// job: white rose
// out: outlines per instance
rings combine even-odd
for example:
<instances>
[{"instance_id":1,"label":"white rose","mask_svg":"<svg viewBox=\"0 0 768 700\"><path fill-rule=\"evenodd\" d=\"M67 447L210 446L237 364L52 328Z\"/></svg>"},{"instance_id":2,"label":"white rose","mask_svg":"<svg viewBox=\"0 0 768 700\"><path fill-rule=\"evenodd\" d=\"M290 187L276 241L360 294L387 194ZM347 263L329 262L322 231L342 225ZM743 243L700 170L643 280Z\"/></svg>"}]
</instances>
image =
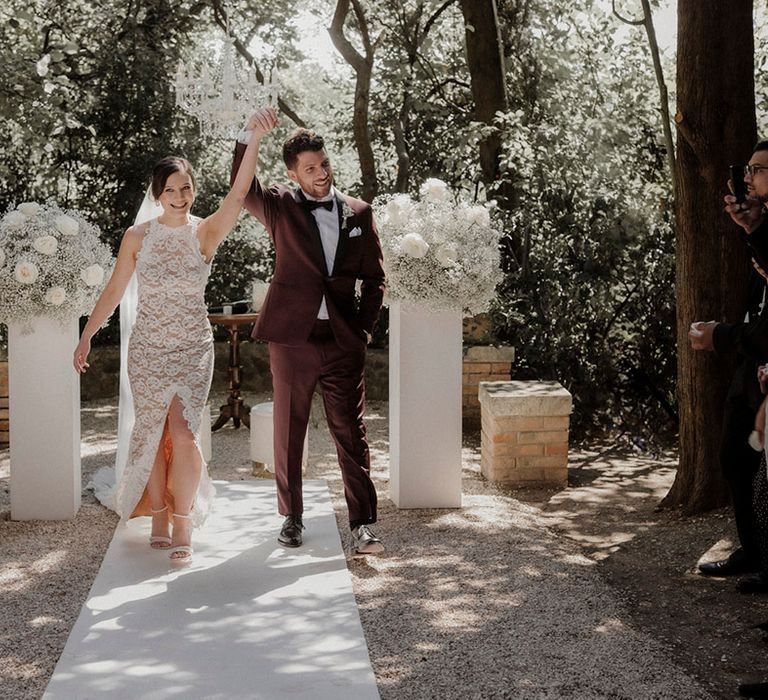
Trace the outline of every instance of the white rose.
<instances>
[{"instance_id":1,"label":"white rose","mask_svg":"<svg viewBox=\"0 0 768 700\"><path fill-rule=\"evenodd\" d=\"M4 265L6 260L6 256L4 251L0 248L0 267L1 269Z\"/></svg>"},{"instance_id":2,"label":"white rose","mask_svg":"<svg viewBox=\"0 0 768 700\"><path fill-rule=\"evenodd\" d=\"M68 215L59 215L54 221L56 227L63 235L72 236L76 236L79 230L79 225L77 221Z\"/></svg>"},{"instance_id":3,"label":"white rose","mask_svg":"<svg viewBox=\"0 0 768 700\"><path fill-rule=\"evenodd\" d=\"M49 305L59 306L66 300L66 291L61 285L49 288L45 295L45 300Z\"/></svg>"},{"instance_id":4,"label":"white rose","mask_svg":"<svg viewBox=\"0 0 768 700\"><path fill-rule=\"evenodd\" d=\"M81 278L86 285L91 287L100 285L103 281L104 277L104 270L99 264L94 264L81 270Z\"/></svg>"},{"instance_id":5,"label":"white rose","mask_svg":"<svg viewBox=\"0 0 768 700\"><path fill-rule=\"evenodd\" d=\"M56 252L58 245L58 240L53 236L49 235L45 235L34 239L33 244L34 249L40 253L46 255L52 255Z\"/></svg>"},{"instance_id":6,"label":"white rose","mask_svg":"<svg viewBox=\"0 0 768 700\"><path fill-rule=\"evenodd\" d=\"M395 225L404 225L408 223L411 217L413 206L413 202L407 194L398 194L389 201L386 206L386 214L391 223Z\"/></svg>"},{"instance_id":7,"label":"white rose","mask_svg":"<svg viewBox=\"0 0 768 700\"><path fill-rule=\"evenodd\" d=\"M420 189L420 193L423 198L432 202L440 202L445 200L447 196L447 186L445 182L436 178L428 178L422 185Z\"/></svg>"},{"instance_id":8,"label":"white rose","mask_svg":"<svg viewBox=\"0 0 768 700\"><path fill-rule=\"evenodd\" d=\"M9 212L4 218L3 222L9 225L14 226L20 225L26 222L28 218L25 214L17 210Z\"/></svg>"},{"instance_id":9,"label":"white rose","mask_svg":"<svg viewBox=\"0 0 768 700\"><path fill-rule=\"evenodd\" d=\"M24 284L33 284L37 279L39 275L39 270L35 264L27 261L21 261L14 267L14 275L16 280Z\"/></svg>"},{"instance_id":10,"label":"white rose","mask_svg":"<svg viewBox=\"0 0 768 700\"><path fill-rule=\"evenodd\" d=\"M486 207L477 205L478 206L473 206L467 207L464 213L467 220L470 224L476 224L480 226L490 226L491 221L490 218L490 213Z\"/></svg>"},{"instance_id":11,"label":"white rose","mask_svg":"<svg viewBox=\"0 0 768 700\"><path fill-rule=\"evenodd\" d=\"M406 235L401 239L400 246L402 252L411 257L418 258L423 258L426 254L429 248L428 244L419 234L411 233Z\"/></svg>"},{"instance_id":12,"label":"white rose","mask_svg":"<svg viewBox=\"0 0 768 700\"><path fill-rule=\"evenodd\" d=\"M21 212L28 217L32 218L36 216L39 211L41 207L39 203L33 202L25 202L18 205L17 209Z\"/></svg>"},{"instance_id":13,"label":"white rose","mask_svg":"<svg viewBox=\"0 0 768 700\"><path fill-rule=\"evenodd\" d=\"M435 256L438 261L444 267L449 267L453 265L457 262L458 255L456 246L450 243L442 245L435 251Z\"/></svg>"}]
</instances>

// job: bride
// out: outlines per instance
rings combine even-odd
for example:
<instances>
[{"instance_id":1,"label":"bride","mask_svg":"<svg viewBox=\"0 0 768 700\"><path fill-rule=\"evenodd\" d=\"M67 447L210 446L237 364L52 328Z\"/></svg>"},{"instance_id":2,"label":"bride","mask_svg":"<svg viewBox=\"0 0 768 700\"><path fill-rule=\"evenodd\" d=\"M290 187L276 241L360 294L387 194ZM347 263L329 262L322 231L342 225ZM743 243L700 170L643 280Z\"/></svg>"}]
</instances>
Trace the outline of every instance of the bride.
<instances>
[{"instance_id":1,"label":"bride","mask_svg":"<svg viewBox=\"0 0 768 700\"><path fill-rule=\"evenodd\" d=\"M152 515L150 547L168 549L171 560L188 560L192 557L191 529L203 523L210 508L214 493L200 449L200 426L213 372L213 341L204 296L210 266L217 247L235 225L256 168L259 139L253 139L230 191L215 212L203 220L190 214L196 195L195 176L187 160L168 156L157 163L152 174L151 194L162 209L161 216L128 229L123 237L113 273L90 316L74 353L73 364L78 373L86 372L92 337L116 309L135 271L138 288L138 308L128 347L127 367L135 414L127 460L114 496L114 507L123 520L142 515ZM246 129L269 131L277 122L276 110L270 108L254 114Z\"/></svg>"}]
</instances>

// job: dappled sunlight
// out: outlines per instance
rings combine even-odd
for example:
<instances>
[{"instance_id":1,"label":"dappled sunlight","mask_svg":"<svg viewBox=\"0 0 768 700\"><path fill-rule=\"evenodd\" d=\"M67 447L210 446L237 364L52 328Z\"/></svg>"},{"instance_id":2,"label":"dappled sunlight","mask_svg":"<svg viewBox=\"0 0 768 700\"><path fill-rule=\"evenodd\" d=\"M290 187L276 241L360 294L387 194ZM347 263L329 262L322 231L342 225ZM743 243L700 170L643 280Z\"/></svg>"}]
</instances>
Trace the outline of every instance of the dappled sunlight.
<instances>
[{"instance_id":1,"label":"dappled sunlight","mask_svg":"<svg viewBox=\"0 0 768 700\"><path fill-rule=\"evenodd\" d=\"M380 687L394 694L409 687L411 693L428 692L419 682L421 665L448 656L460 664L464 654L472 655L471 671L478 697L493 697L500 686L524 698L524 686L541 687L543 677L510 672L509 652L514 649L514 668L532 668L549 658L554 679L567 669L565 658L586 654L594 658L647 658L660 652L647 639L641 639L623 617L624 612L596 581L595 563L546 530L536 509L523 504L521 518L516 510L518 503L510 497L472 496L473 504L459 511L399 511L405 527L388 533L386 513L381 517L380 532L390 546L382 557L362 563L350 561L349 568L357 579L356 592L369 643L380 652L373 658ZM484 652L479 657L470 650L481 644ZM499 527L487 527L503 517ZM414 532L418 543L407 536ZM434 697L439 689L429 688ZM459 530L459 537L447 534Z\"/></svg>"},{"instance_id":2,"label":"dappled sunlight","mask_svg":"<svg viewBox=\"0 0 768 700\"><path fill-rule=\"evenodd\" d=\"M379 493L379 520L374 529L388 547L382 556L359 559L314 561L324 571L349 569L359 609L382 697L397 697L407 688L428 697L420 681L423 665L451 657L458 673L473 673L478 697L491 697L501 686L523 698L529 687L534 695L550 681L556 688L567 660L586 653L596 660L620 654L633 660L658 654L655 644L638 636L622 609L600 580L596 562L652 531L657 518L652 506L674 476L674 463L669 457L652 464L646 456L596 448L572 453L569 488L528 490L487 482L480 474L479 433L466 435L462 446L463 508L400 510L387 498L389 463L386 402L370 402L367 423L373 476ZM337 640L339 652L326 662L286 659L274 653L283 614L308 614L327 591L318 586L295 552L274 548L274 539L281 521L271 501L262 510L234 516L228 531L216 531L215 522L205 526L217 540L216 548L205 552L206 572L197 565L173 569L161 554L162 565L151 577L136 569L128 578L142 583L139 605L164 600L194 654L227 629L233 650L245 648L264 657L277 675L292 675L299 685L319 670L329 673L345 664L344 640ZM116 581L104 598L96 596L89 606L97 643L139 632L146 645L166 644L168 631L159 624L139 627L125 600L130 580ZM214 478L233 479L229 498L240 507L254 507L244 482L252 481L248 430L226 427L212 435ZM317 399L310 424L310 459L305 479L324 478L330 489L342 540L346 542L346 507L335 448ZM308 588L301 596L259 607L260 627L243 621L245 607L265 595L264 567L291 575L294 585ZM90 426L83 434L83 467L85 472L114 459L114 427ZM308 645L325 630L325 620L341 613L329 599L323 613L294 634ZM31 632L59 630L59 611L28 616L26 624ZM188 678L181 665L168 660L168 673L180 675L174 689L191 694L199 678ZM151 664L148 655L116 656L112 660L123 668L141 669ZM237 582L235 568L244 566L254 573L243 582L248 592L238 597L229 588ZM22 586L22 576L43 579L53 572L26 571L20 566L12 582ZM149 519L140 524L143 535L132 557L145 557ZM552 680L526 672L538 662L554 668ZM111 421L111 409L98 405L85 420ZM92 681L107 694L109 683L97 667L91 667ZM210 590L224 584L224 602L212 604ZM432 697L450 696L450 691L437 685L429 688ZM464 671L462 666L481 646L484 654ZM66 555L60 565L63 571L71 550L53 546ZM307 520L306 542L311 542L314 526Z\"/></svg>"},{"instance_id":3,"label":"dappled sunlight","mask_svg":"<svg viewBox=\"0 0 768 700\"><path fill-rule=\"evenodd\" d=\"M58 550L47 553L42 557L31 562L15 561L8 561L3 563L3 567L0 571L0 589L6 592L12 591L17 592L21 591L38 577L56 569L61 564L68 554L67 550Z\"/></svg>"},{"instance_id":4,"label":"dappled sunlight","mask_svg":"<svg viewBox=\"0 0 768 700\"><path fill-rule=\"evenodd\" d=\"M93 419L97 419L114 420L116 425L118 410L118 406L117 402L112 402L99 404L95 402L86 402L81 407L81 415L84 420Z\"/></svg>"},{"instance_id":5,"label":"dappled sunlight","mask_svg":"<svg viewBox=\"0 0 768 700\"><path fill-rule=\"evenodd\" d=\"M483 624L483 618L481 614L467 609L457 608L446 614L442 614L433 619L432 624L435 628L455 632L478 632L482 630ZM457 601L456 605L461 605Z\"/></svg>"},{"instance_id":6,"label":"dappled sunlight","mask_svg":"<svg viewBox=\"0 0 768 700\"><path fill-rule=\"evenodd\" d=\"M102 435L95 433L90 434L83 434L81 437L81 457L85 458L97 455L102 455L105 457L110 454L113 460L117 449L117 439L105 440Z\"/></svg>"},{"instance_id":7,"label":"dappled sunlight","mask_svg":"<svg viewBox=\"0 0 768 700\"><path fill-rule=\"evenodd\" d=\"M606 634L610 634L623 632L626 627L622 620L613 618L614 619L607 619L595 628L595 633Z\"/></svg>"},{"instance_id":8,"label":"dappled sunlight","mask_svg":"<svg viewBox=\"0 0 768 700\"><path fill-rule=\"evenodd\" d=\"M247 698L256 678L265 697L280 697L294 688L318 687L318 697L325 697L327 686L366 691L373 685L367 651L361 637L345 560L339 548L335 522L322 482L310 481L305 484L307 537L301 551L284 550L275 543L273 527L274 487L267 483L216 482L221 508L213 512L196 539L194 560L189 567L172 567L165 554L146 548L147 522L133 521L119 530L73 637L78 640L78 655L64 653L65 663L52 680L58 693L65 697L72 691L97 695L135 687L136 697L148 695L148 688L165 688L171 695L180 692L207 698L221 682L209 673L210 667L234 666L241 670L227 683L227 695ZM153 679L142 672L148 665L153 667Z\"/></svg>"},{"instance_id":9,"label":"dappled sunlight","mask_svg":"<svg viewBox=\"0 0 768 700\"><path fill-rule=\"evenodd\" d=\"M41 629L47 626L60 624L62 621L61 619L43 615L44 616L39 616L33 619L28 622L29 626L37 629Z\"/></svg>"},{"instance_id":10,"label":"dappled sunlight","mask_svg":"<svg viewBox=\"0 0 768 700\"><path fill-rule=\"evenodd\" d=\"M591 557L601 560L649 529L657 522L659 517L654 508L670 488L675 476L674 456L669 454L652 463L645 457L630 453L625 454L615 449L601 450L594 449L576 452L569 459L569 488L552 495L543 507L547 522L588 549Z\"/></svg>"},{"instance_id":11,"label":"dappled sunlight","mask_svg":"<svg viewBox=\"0 0 768 700\"><path fill-rule=\"evenodd\" d=\"M22 681L41 676L46 670L39 663L27 661L17 656L0 657L0 665L3 669L3 675L10 680L15 680Z\"/></svg>"}]
</instances>

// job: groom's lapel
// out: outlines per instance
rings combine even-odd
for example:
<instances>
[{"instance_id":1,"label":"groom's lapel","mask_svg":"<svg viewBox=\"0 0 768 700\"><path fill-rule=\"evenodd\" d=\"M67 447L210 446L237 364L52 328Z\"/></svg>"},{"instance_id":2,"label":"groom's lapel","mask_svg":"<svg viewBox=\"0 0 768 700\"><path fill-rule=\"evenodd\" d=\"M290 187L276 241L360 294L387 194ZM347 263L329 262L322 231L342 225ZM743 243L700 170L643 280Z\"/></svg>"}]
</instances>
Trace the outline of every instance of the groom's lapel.
<instances>
[{"instance_id":1,"label":"groom's lapel","mask_svg":"<svg viewBox=\"0 0 768 700\"><path fill-rule=\"evenodd\" d=\"M327 268L320 234L315 217L310 211L301 206L303 197L298 187L294 192L294 198L306 219L307 223L307 228L302 231L306 238L308 245L323 276L327 276Z\"/></svg>"},{"instance_id":2,"label":"groom's lapel","mask_svg":"<svg viewBox=\"0 0 768 700\"><path fill-rule=\"evenodd\" d=\"M339 224L339 237L333 266L332 275L335 275L337 270L340 268L346 255L349 241L349 220L345 221L343 215L343 211L346 201L343 195L336 191L335 197Z\"/></svg>"}]
</instances>

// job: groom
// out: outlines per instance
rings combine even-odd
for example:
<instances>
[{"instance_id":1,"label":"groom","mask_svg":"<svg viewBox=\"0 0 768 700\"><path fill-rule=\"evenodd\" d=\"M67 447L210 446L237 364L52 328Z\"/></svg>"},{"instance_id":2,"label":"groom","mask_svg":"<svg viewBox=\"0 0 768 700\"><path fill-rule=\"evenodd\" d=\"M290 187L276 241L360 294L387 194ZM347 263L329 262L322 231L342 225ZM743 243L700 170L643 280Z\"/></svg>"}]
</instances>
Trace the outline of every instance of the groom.
<instances>
[{"instance_id":1,"label":"groom","mask_svg":"<svg viewBox=\"0 0 768 700\"><path fill-rule=\"evenodd\" d=\"M354 555L383 552L384 546L368 526L376 521L377 496L370 474L369 452L364 421L364 368L367 346L381 307L385 283L381 248L369 203L340 194L333 186L333 173L322 137L306 129L298 129L283 143L283 159L295 189L280 185L265 187L256 176L243 205L266 227L276 251L275 272L252 337L268 341L274 398L274 449L279 513L286 516L277 541L287 548L302 545L303 507L301 466L303 447L314 389L320 383L328 425L337 448L352 534L351 550ZM263 108L254 114L238 138L232 170L234 180L250 138L261 140L278 122L274 108ZM359 301L355 293L357 280L361 281Z\"/></svg>"}]
</instances>

